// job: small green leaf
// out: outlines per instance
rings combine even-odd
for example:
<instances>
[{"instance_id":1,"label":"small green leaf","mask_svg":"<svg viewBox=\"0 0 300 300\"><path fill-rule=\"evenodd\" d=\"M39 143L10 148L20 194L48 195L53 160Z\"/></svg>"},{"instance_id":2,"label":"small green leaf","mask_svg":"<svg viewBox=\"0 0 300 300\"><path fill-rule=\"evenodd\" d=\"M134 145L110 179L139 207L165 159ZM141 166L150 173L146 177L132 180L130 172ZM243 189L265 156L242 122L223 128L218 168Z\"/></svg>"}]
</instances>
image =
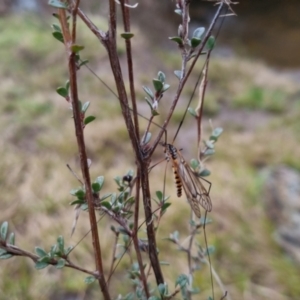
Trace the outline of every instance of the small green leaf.
<instances>
[{"instance_id":1,"label":"small green leaf","mask_svg":"<svg viewBox=\"0 0 300 300\"><path fill-rule=\"evenodd\" d=\"M84 191L81 189L80 189L76 191L75 195L80 199L85 199L85 191Z\"/></svg>"},{"instance_id":2,"label":"small green leaf","mask_svg":"<svg viewBox=\"0 0 300 300\"><path fill-rule=\"evenodd\" d=\"M0 255L0 259L2 259L2 260L11 258L13 255L9 253L5 253L5 254Z\"/></svg>"},{"instance_id":3,"label":"small green leaf","mask_svg":"<svg viewBox=\"0 0 300 300\"><path fill-rule=\"evenodd\" d=\"M0 236L1 240L6 241L8 230L8 222L6 221L1 224L0 232Z\"/></svg>"},{"instance_id":4,"label":"small green leaf","mask_svg":"<svg viewBox=\"0 0 300 300\"><path fill-rule=\"evenodd\" d=\"M63 33L62 35L62 33L58 31L53 31L55 32L52 32L53 37L59 41L63 43L64 43Z\"/></svg>"},{"instance_id":5,"label":"small green leaf","mask_svg":"<svg viewBox=\"0 0 300 300\"><path fill-rule=\"evenodd\" d=\"M214 129L212 133L212 134L209 139L212 140L216 141L223 132L223 128L219 127L218 127Z\"/></svg>"},{"instance_id":6,"label":"small green leaf","mask_svg":"<svg viewBox=\"0 0 300 300\"><path fill-rule=\"evenodd\" d=\"M90 104L89 100L88 102L86 102L83 104L81 112L85 113L90 105Z\"/></svg>"},{"instance_id":7,"label":"small green leaf","mask_svg":"<svg viewBox=\"0 0 300 300\"><path fill-rule=\"evenodd\" d=\"M50 251L50 258L54 258L56 254L57 250L57 244L53 245L52 244Z\"/></svg>"},{"instance_id":8,"label":"small green leaf","mask_svg":"<svg viewBox=\"0 0 300 300\"><path fill-rule=\"evenodd\" d=\"M96 278L93 276L90 276L86 277L84 281L86 284L90 284L96 281Z\"/></svg>"},{"instance_id":9,"label":"small green leaf","mask_svg":"<svg viewBox=\"0 0 300 300\"><path fill-rule=\"evenodd\" d=\"M189 106L188 111L193 117L197 118L198 117L196 112L194 108L190 107Z\"/></svg>"},{"instance_id":10,"label":"small green leaf","mask_svg":"<svg viewBox=\"0 0 300 300\"><path fill-rule=\"evenodd\" d=\"M51 26L53 30L53 31L62 32L61 29L61 27L60 26L56 24L52 24Z\"/></svg>"},{"instance_id":11,"label":"small green leaf","mask_svg":"<svg viewBox=\"0 0 300 300\"><path fill-rule=\"evenodd\" d=\"M168 84L164 84L162 90L162 92L164 92L170 88L170 85Z\"/></svg>"},{"instance_id":12,"label":"small green leaf","mask_svg":"<svg viewBox=\"0 0 300 300\"><path fill-rule=\"evenodd\" d=\"M48 256L48 254L49 253L45 252L45 250L39 247L35 247L35 251L38 256L42 258L43 257Z\"/></svg>"},{"instance_id":13,"label":"small green leaf","mask_svg":"<svg viewBox=\"0 0 300 300\"><path fill-rule=\"evenodd\" d=\"M145 99L151 110L153 110L152 102L146 97L145 98Z\"/></svg>"},{"instance_id":14,"label":"small green leaf","mask_svg":"<svg viewBox=\"0 0 300 300\"><path fill-rule=\"evenodd\" d=\"M93 192L98 193L99 192L101 188L99 183L92 183L92 188Z\"/></svg>"},{"instance_id":15,"label":"small green leaf","mask_svg":"<svg viewBox=\"0 0 300 300\"><path fill-rule=\"evenodd\" d=\"M59 235L61 236L58 236L57 241L59 248L60 252L63 253L64 253L64 240L63 236Z\"/></svg>"},{"instance_id":16,"label":"small green leaf","mask_svg":"<svg viewBox=\"0 0 300 300\"><path fill-rule=\"evenodd\" d=\"M199 173L200 178L201 177L206 177L210 175L212 173L207 169L205 169L203 170Z\"/></svg>"},{"instance_id":17,"label":"small green leaf","mask_svg":"<svg viewBox=\"0 0 300 300\"><path fill-rule=\"evenodd\" d=\"M164 296L168 294L168 289L166 283L162 283L158 285L158 290L161 296Z\"/></svg>"},{"instance_id":18,"label":"small green leaf","mask_svg":"<svg viewBox=\"0 0 300 300\"><path fill-rule=\"evenodd\" d=\"M88 205L89 204L85 203L81 205L81 209L84 211L87 211L88 209Z\"/></svg>"},{"instance_id":19,"label":"small green leaf","mask_svg":"<svg viewBox=\"0 0 300 300\"><path fill-rule=\"evenodd\" d=\"M188 285L189 281L188 276L184 274L181 274L176 280L175 284L175 288L178 284L180 287L181 288L182 288Z\"/></svg>"},{"instance_id":20,"label":"small green leaf","mask_svg":"<svg viewBox=\"0 0 300 300\"><path fill-rule=\"evenodd\" d=\"M171 206L171 203L167 202L163 204L161 208L162 212L165 212L168 207Z\"/></svg>"},{"instance_id":21,"label":"small green leaf","mask_svg":"<svg viewBox=\"0 0 300 300\"><path fill-rule=\"evenodd\" d=\"M191 47L194 48L195 48L199 45L200 45L202 40L198 38L192 38L191 41Z\"/></svg>"},{"instance_id":22,"label":"small green leaf","mask_svg":"<svg viewBox=\"0 0 300 300\"><path fill-rule=\"evenodd\" d=\"M199 166L199 161L195 159L191 159L190 164L191 168L194 170L196 170Z\"/></svg>"},{"instance_id":23,"label":"small green leaf","mask_svg":"<svg viewBox=\"0 0 300 300\"><path fill-rule=\"evenodd\" d=\"M102 206L108 209L109 210L111 210L112 206L108 201L103 201L102 203L101 201L101 206Z\"/></svg>"},{"instance_id":24,"label":"small green leaf","mask_svg":"<svg viewBox=\"0 0 300 300\"><path fill-rule=\"evenodd\" d=\"M121 181L122 183L122 178L120 176L116 176L114 179L118 186L121 187L122 186Z\"/></svg>"},{"instance_id":25,"label":"small green leaf","mask_svg":"<svg viewBox=\"0 0 300 300\"><path fill-rule=\"evenodd\" d=\"M175 37L169 37L169 39L175 42L180 45L183 45L183 42L181 38L177 36L173 36Z\"/></svg>"},{"instance_id":26,"label":"small green leaf","mask_svg":"<svg viewBox=\"0 0 300 300\"><path fill-rule=\"evenodd\" d=\"M207 156L215 154L215 150L213 149L208 149L210 148L206 149L206 151L204 153L205 156Z\"/></svg>"},{"instance_id":27,"label":"small green leaf","mask_svg":"<svg viewBox=\"0 0 300 300\"><path fill-rule=\"evenodd\" d=\"M79 189L78 188L76 189L69 190L71 191L69 192L72 196L76 196L76 192L77 193ZM80 189L81 191L81 188Z\"/></svg>"},{"instance_id":28,"label":"small green leaf","mask_svg":"<svg viewBox=\"0 0 300 300\"><path fill-rule=\"evenodd\" d=\"M174 72L175 76L179 79L181 79L182 75L182 71L178 70L175 70Z\"/></svg>"},{"instance_id":29,"label":"small green leaf","mask_svg":"<svg viewBox=\"0 0 300 300\"><path fill-rule=\"evenodd\" d=\"M131 204L135 202L135 200L134 196L129 197L126 201L126 203Z\"/></svg>"},{"instance_id":30,"label":"small green leaf","mask_svg":"<svg viewBox=\"0 0 300 300\"><path fill-rule=\"evenodd\" d=\"M70 82L68 79L65 84L65 87L67 91L69 91L70 83Z\"/></svg>"},{"instance_id":31,"label":"small green leaf","mask_svg":"<svg viewBox=\"0 0 300 300\"><path fill-rule=\"evenodd\" d=\"M74 53L78 53L84 49L85 47L81 45L73 44L71 47L71 51Z\"/></svg>"},{"instance_id":32,"label":"small green leaf","mask_svg":"<svg viewBox=\"0 0 300 300\"><path fill-rule=\"evenodd\" d=\"M143 86L143 89L148 96L153 100L154 99L154 95L152 91L149 87Z\"/></svg>"},{"instance_id":33,"label":"small green leaf","mask_svg":"<svg viewBox=\"0 0 300 300\"><path fill-rule=\"evenodd\" d=\"M174 231L173 234L170 235L170 238L176 241L179 241L179 232L178 231Z\"/></svg>"},{"instance_id":34,"label":"small green leaf","mask_svg":"<svg viewBox=\"0 0 300 300\"><path fill-rule=\"evenodd\" d=\"M126 40L130 39L135 35L133 33L129 32L123 32L125 33L121 33L121 37L125 39Z\"/></svg>"},{"instance_id":35,"label":"small green leaf","mask_svg":"<svg viewBox=\"0 0 300 300\"><path fill-rule=\"evenodd\" d=\"M157 79L153 79L153 85L156 91L159 92L161 91L163 87L163 83L159 80Z\"/></svg>"},{"instance_id":36,"label":"small green leaf","mask_svg":"<svg viewBox=\"0 0 300 300\"><path fill-rule=\"evenodd\" d=\"M205 146L209 148L210 149L214 149L215 145L214 147L214 142L211 140L207 140L209 141L204 141Z\"/></svg>"},{"instance_id":37,"label":"small green leaf","mask_svg":"<svg viewBox=\"0 0 300 300\"><path fill-rule=\"evenodd\" d=\"M215 248L212 244L210 247L209 245L204 254L207 255L209 254L210 255L214 253L215 252Z\"/></svg>"},{"instance_id":38,"label":"small green leaf","mask_svg":"<svg viewBox=\"0 0 300 300\"><path fill-rule=\"evenodd\" d=\"M145 144L149 143L150 139L151 141L152 134L149 132L147 132L146 137L143 137L142 142L143 140L143 144Z\"/></svg>"},{"instance_id":39,"label":"small green leaf","mask_svg":"<svg viewBox=\"0 0 300 300\"><path fill-rule=\"evenodd\" d=\"M98 176L94 182L99 184L100 185L100 189L99 192L102 188L105 180L104 176Z\"/></svg>"},{"instance_id":40,"label":"small green leaf","mask_svg":"<svg viewBox=\"0 0 300 300\"><path fill-rule=\"evenodd\" d=\"M66 2L62 2L59 0L50 0L48 1L48 5L49 5L53 7L58 8L67 9L68 7Z\"/></svg>"},{"instance_id":41,"label":"small green leaf","mask_svg":"<svg viewBox=\"0 0 300 300\"><path fill-rule=\"evenodd\" d=\"M76 200L71 202L70 205L73 206L71 205L84 204L85 202L85 200L83 199L76 199Z\"/></svg>"},{"instance_id":42,"label":"small green leaf","mask_svg":"<svg viewBox=\"0 0 300 300\"><path fill-rule=\"evenodd\" d=\"M37 261L35 265L35 268L38 270L45 268L49 265L47 262L43 262Z\"/></svg>"},{"instance_id":43,"label":"small green leaf","mask_svg":"<svg viewBox=\"0 0 300 300\"><path fill-rule=\"evenodd\" d=\"M60 269L64 267L66 263L65 259L61 259L63 258L59 259L56 265L55 265L57 269Z\"/></svg>"},{"instance_id":44,"label":"small green leaf","mask_svg":"<svg viewBox=\"0 0 300 300\"><path fill-rule=\"evenodd\" d=\"M157 77L160 82L164 83L165 81L166 76L165 75L161 70L160 72L159 70L158 75Z\"/></svg>"},{"instance_id":45,"label":"small green leaf","mask_svg":"<svg viewBox=\"0 0 300 300\"><path fill-rule=\"evenodd\" d=\"M89 116L84 119L84 124L86 125L90 123L95 120L95 117L93 116Z\"/></svg>"},{"instance_id":46,"label":"small green leaf","mask_svg":"<svg viewBox=\"0 0 300 300\"><path fill-rule=\"evenodd\" d=\"M212 36L210 36L206 44L206 45L209 50L212 50L214 48L215 44L215 38Z\"/></svg>"},{"instance_id":47,"label":"small green leaf","mask_svg":"<svg viewBox=\"0 0 300 300\"><path fill-rule=\"evenodd\" d=\"M156 195L160 202L163 200L163 193L160 191L156 191Z\"/></svg>"},{"instance_id":48,"label":"small green leaf","mask_svg":"<svg viewBox=\"0 0 300 300\"><path fill-rule=\"evenodd\" d=\"M65 98L68 96L68 90L64 87L58 87L56 90L57 93L61 96Z\"/></svg>"},{"instance_id":49,"label":"small green leaf","mask_svg":"<svg viewBox=\"0 0 300 300\"><path fill-rule=\"evenodd\" d=\"M152 116L158 116L159 114L157 111L157 110L152 109L151 112Z\"/></svg>"},{"instance_id":50,"label":"small green leaf","mask_svg":"<svg viewBox=\"0 0 300 300\"><path fill-rule=\"evenodd\" d=\"M193 33L193 38L201 39L202 36L205 31L205 28L203 27L198 27Z\"/></svg>"}]
</instances>

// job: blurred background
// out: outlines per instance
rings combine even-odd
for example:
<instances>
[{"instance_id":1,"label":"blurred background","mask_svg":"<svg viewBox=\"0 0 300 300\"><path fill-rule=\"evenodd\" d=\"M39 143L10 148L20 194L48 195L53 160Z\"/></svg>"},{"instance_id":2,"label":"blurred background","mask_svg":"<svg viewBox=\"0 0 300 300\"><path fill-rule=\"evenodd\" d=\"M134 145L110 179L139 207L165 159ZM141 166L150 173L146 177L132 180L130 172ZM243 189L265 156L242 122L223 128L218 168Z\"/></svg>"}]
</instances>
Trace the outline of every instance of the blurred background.
<instances>
[{"instance_id":1,"label":"blurred background","mask_svg":"<svg viewBox=\"0 0 300 300\"><path fill-rule=\"evenodd\" d=\"M211 195L213 210L209 216L213 222L207 228L208 243L217 249L211 258L213 266L233 299L300 299L300 259L300 181L298 172L300 168L299 136L300 122L299 82L300 72L300 34L299 1L246 0L231 7L237 15L219 20L215 33L218 42L211 58L204 112L203 138L207 140L211 132L211 125L224 128L224 133L216 145L216 154L204 163L211 173L208 179L212 182ZM10 229L16 233L16 245L33 253L35 245L49 251L59 234L64 236L66 245L78 245L71 256L75 263L94 270L90 235L80 241L89 229L87 214L81 213L75 233L70 237L75 212L69 204L73 199L68 191L80 185L66 167L66 163L70 164L76 173L80 175L73 121L68 103L55 92L56 88L65 84L68 74L63 45L52 37L51 25L58 22L52 17L53 9L47 6L47 1L29 0L0 0L0 77L0 114L0 172L1 205L0 222L9 221ZM132 10L134 62L139 112L146 117L150 116L142 86L150 86L159 69L164 72L171 87L164 97L155 122L161 124L175 92L177 81L172 72L181 66L181 57L176 45L167 38L176 35L180 19L174 12L174 1L142 1L136 9ZM116 192L115 176L122 176L135 167L128 135L121 117L118 101L87 68L82 68L79 73L80 100L92 102L88 112L97 118L85 130L88 153L93 162L91 168L92 179L105 174L104 192ZM53 266L36 272L33 263L25 258L13 258L0 263L0 299L88 299L99 298L97 286L87 286L84 282L85 275L71 270L56 270ZM178 229L183 241L188 234L189 206L184 200L177 198L170 164L167 168L166 193L171 196L171 206L161 222L158 240L162 260L169 261L172 265L163 267L165 278L172 290L175 278L186 271L186 256L163 239ZM114 85L105 51L92 34L79 22L78 43L86 46L81 57L89 60L89 67L114 90ZM197 154L196 127L193 118L188 114L174 143L188 161ZM183 93L168 129L168 141L172 141L203 65L201 58ZM200 26L208 27L217 8L213 2L193 1L191 9L191 31ZM85 1L82 8L101 29L106 30L107 6L97 1ZM112 221L104 217L99 224L106 270L110 265L113 241L110 229ZM202 289L198 299L206 299L210 292L210 272L207 266L196 273L194 284ZM124 283L124 269L129 267L129 259L125 256L116 272L113 284L116 294L128 291ZM151 171L151 186L154 192L163 188L165 161ZM120 39L118 46L121 62L125 63L125 48ZM162 150L158 148L152 162L157 162L165 157ZM198 238L200 245L205 246L202 233ZM220 298L221 292L215 283L216 297ZM190 106L197 107L197 95ZM154 136L158 129L154 127L150 130ZM142 129L147 122L141 117Z\"/></svg>"}]
</instances>

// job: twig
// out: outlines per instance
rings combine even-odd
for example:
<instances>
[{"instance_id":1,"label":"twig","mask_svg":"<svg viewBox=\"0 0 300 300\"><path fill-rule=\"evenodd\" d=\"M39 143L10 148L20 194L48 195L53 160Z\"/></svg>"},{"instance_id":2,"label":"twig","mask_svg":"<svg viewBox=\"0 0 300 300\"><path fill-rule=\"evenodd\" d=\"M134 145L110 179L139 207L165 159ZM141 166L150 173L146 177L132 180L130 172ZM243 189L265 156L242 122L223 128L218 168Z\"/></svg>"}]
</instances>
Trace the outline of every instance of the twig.
<instances>
[{"instance_id":1,"label":"twig","mask_svg":"<svg viewBox=\"0 0 300 300\"><path fill-rule=\"evenodd\" d=\"M119 233L117 230L115 233L115 240L113 250L112 256L112 260L110 269L109 274L107 281L107 286L109 286L111 275L112 274L114 269L113 270L115 259L116 261L116 253L117 245L118 241Z\"/></svg>"},{"instance_id":2,"label":"twig","mask_svg":"<svg viewBox=\"0 0 300 300\"><path fill-rule=\"evenodd\" d=\"M210 58L211 50L207 53L207 57L205 65L203 71L203 75L201 83L199 87L199 104L196 110L197 115L196 119L197 123L197 136L198 154L198 158L200 162L201 160L201 143L202 125L202 121L204 102L206 89L207 83L207 79L209 62Z\"/></svg>"},{"instance_id":3,"label":"twig","mask_svg":"<svg viewBox=\"0 0 300 300\"><path fill-rule=\"evenodd\" d=\"M211 35L211 33L221 12L223 6L223 2L221 3L220 3L219 7L213 19L199 48L190 66L185 75L180 81L174 98L171 105L170 109L162 127L157 137L148 153L149 157L150 156L152 155L161 139L172 116L180 96L185 84L191 73L205 45Z\"/></svg>"},{"instance_id":4,"label":"twig","mask_svg":"<svg viewBox=\"0 0 300 300\"><path fill-rule=\"evenodd\" d=\"M75 130L76 134L82 173L86 190L86 197L88 204L89 219L92 233L92 237L95 259L96 269L99 274L98 281L105 300L110 300L110 296L107 287L104 275L101 250L96 218L94 206L93 195L91 187L91 183L84 139L83 129L80 110L79 107L79 102L77 84L77 71L75 55L71 48L74 42L71 37L68 25L66 13L65 9L58 9L64 40L67 55L69 71L71 100L74 117Z\"/></svg>"},{"instance_id":5,"label":"twig","mask_svg":"<svg viewBox=\"0 0 300 300\"><path fill-rule=\"evenodd\" d=\"M7 243L0 240L0 244L1 248L7 251L7 253L17 256L27 257L31 259L32 261L36 263L41 258L37 255L22 249L14 245L8 244ZM65 258L66 262L65 267L67 267L78 270L82 272L90 275L93 276L98 279L100 277L98 273L93 271L90 271L86 269L80 267L74 264L68 259ZM57 260L53 258L52 260L47 263L50 265L57 265Z\"/></svg>"}]
</instances>

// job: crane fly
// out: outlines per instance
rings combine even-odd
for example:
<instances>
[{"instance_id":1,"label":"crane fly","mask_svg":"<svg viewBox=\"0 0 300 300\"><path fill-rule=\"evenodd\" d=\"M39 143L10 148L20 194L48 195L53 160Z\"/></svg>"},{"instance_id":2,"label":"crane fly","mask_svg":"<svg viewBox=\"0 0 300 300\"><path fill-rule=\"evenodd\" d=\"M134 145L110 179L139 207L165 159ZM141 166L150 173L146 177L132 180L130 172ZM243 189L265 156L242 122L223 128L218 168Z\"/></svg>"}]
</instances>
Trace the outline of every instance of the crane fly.
<instances>
[{"instance_id":1,"label":"crane fly","mask_svg":"<svg viewBox=\"0 0 300 300\"><path fill-rule=\"evenodd\" d=\"M169 144L165 144L166 153L168 157L172 159L172 167L175 177L175 181L177 189L177 196L181 198L182 192L182 186L184 190L188 201L193 211L199 219L201 215L199 203L206 211L210 212L212 209L212 203L209 194L201 182L199 177L195 173L186 162L183 157L179 150L176 149L173 145Z\"/></svg>"}]
</instances>

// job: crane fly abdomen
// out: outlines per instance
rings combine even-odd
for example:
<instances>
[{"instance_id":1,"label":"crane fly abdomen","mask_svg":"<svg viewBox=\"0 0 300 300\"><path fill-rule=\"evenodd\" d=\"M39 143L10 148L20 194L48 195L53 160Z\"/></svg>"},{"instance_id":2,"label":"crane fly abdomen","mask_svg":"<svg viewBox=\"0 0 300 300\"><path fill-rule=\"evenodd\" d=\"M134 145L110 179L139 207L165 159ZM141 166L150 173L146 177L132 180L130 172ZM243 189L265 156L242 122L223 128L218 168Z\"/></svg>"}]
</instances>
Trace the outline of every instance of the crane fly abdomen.
<instances>
[{"instance_id":1,"label":"crane fly abdomen","mask_svg":"<svg viewBox=\"0 0 300 300\"><path fill-rule=\"evenodd\" d=\"M177 190L177 196L180 197L182 196L182 183L180 177L177 172L176 168L174 168L174 166L172 167L175 179L175 182Z\"/></svg>"},{"instance_id":2,"label":"crane fly abdomen","mask_svg":"<svg viewBox=\"0 0 300 300\"><path fill-rule=\"evenodd\" d=\"M167 144L166 147L168 148L167 150L169 153L172 159L172 167L175 179L175 182L177 190L177 196L180 197L182 196L182 182L177 170L178 170L178 163L177 154L177 150L173 145L169 144Z\"/></svg>"}]
</instances>

